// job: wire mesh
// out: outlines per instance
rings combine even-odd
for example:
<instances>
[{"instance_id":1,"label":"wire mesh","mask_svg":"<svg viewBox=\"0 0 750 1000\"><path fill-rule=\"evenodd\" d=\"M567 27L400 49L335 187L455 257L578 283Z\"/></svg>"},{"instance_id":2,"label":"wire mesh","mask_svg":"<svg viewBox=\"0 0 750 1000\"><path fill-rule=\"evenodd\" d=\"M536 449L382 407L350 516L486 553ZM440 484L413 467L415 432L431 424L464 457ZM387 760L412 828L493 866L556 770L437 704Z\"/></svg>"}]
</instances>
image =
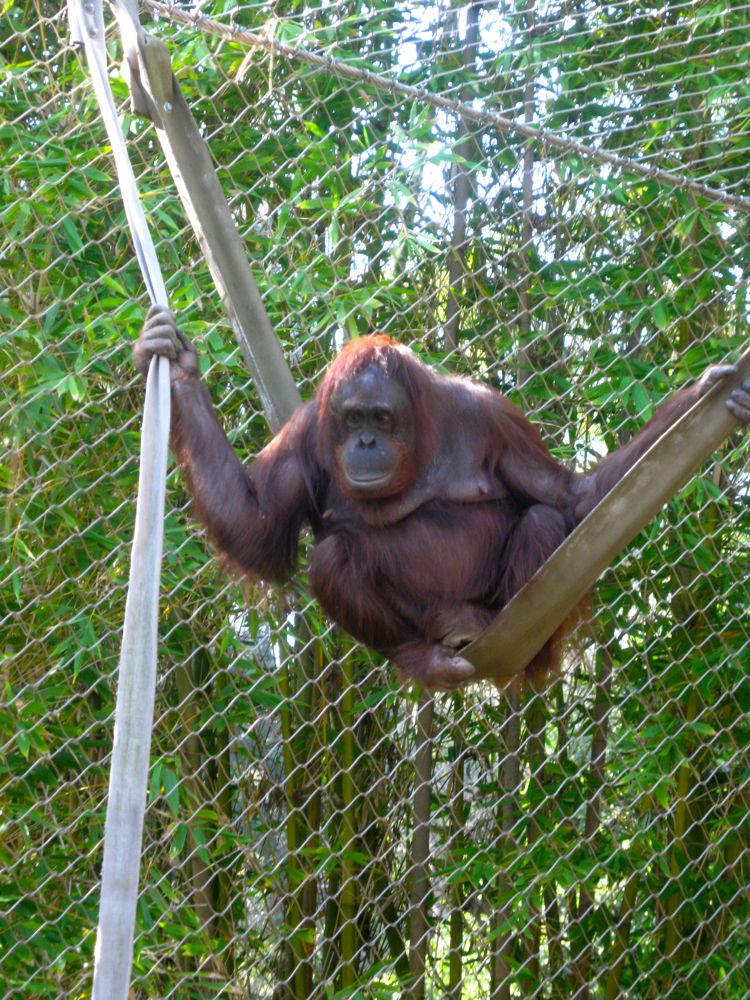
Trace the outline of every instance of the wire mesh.
<instances>
[{"instance_id":1,"label":"wire mesh","mask_svg":"<svg viewBox=\"0 0 750 1000\"><path fill-rule=\"evenodd\" d=\"M378 659L330 627L309 595L304 573L287 589L262 591L234 581L218 566L193 519L180 475L170 474L161 621L162 641L133 976L135 997L526 997L750 997L748 871L749 480L747 444L738 436L725 446L610 569L596 591L591 617L575 634L562 675L543 692L496 692L489 684L421 701ZM168 42L179 81L209 143L273 322L305 397L342 341L377 328L398 337L440 370L470 375L505 391L534 417L557 456L580 468L627 438L669 391L747 345L749 97L750 4L734 2L504 2L455 6L440 2L216 3L172 8L145 0L144 24ZM92 93L57 3L17 0L0 21L1 360L2 602L0 997L86 996L90 988L116 668L131 536L141 387L128 358L145 303ZM150 125L129 114L125 83L112 69L133 157L180 325L197 344L214 401L235 447L249 460L268 438L261 412L192 234L186 224Z\"/></svg>"}]
</instances>

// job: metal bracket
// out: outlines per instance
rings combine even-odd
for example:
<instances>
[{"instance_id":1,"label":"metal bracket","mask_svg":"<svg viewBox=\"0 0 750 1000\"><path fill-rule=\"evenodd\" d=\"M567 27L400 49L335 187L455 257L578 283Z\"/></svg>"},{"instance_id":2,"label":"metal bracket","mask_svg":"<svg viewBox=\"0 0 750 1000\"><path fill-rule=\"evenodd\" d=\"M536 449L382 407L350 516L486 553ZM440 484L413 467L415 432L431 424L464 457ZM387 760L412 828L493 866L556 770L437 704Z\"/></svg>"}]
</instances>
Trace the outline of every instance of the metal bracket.
<instances>
[{"instance_id":1,"label":"metal bracket","mask_svg":"<svg viewBox=\"0 0 750 1000\"><path fill-rule=\"evenodd\" d=\"M131 107L134 113L147 118L158 126L162 126L161 114L170 112L174 86L169 50L163 42L148 35L141 27L136 0L110 0L110 6L119 28L123 46L122 72L131 93Z\"/></svg>"},{"instance_id":2,"label":"metal bracket","mask_svg":"<svg viewBox=\"0 0 750 1000\"><path fill-rule=\"evenodd\" d=\"M71 0L67 0L67 7L71 44L78 46L84 45L86 35L91 38L97 38L104 30L102 9L100 0L84 0L83 4L77 5Z\"/></svg>"}]
</instances>

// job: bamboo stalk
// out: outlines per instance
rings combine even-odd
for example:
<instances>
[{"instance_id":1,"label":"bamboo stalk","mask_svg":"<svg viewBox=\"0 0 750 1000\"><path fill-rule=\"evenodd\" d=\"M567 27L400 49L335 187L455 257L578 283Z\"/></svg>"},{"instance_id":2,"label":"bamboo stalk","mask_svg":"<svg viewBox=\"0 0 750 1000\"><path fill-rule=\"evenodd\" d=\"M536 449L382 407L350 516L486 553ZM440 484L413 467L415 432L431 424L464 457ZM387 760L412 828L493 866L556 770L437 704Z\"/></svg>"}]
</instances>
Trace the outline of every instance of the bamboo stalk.
<instances>
[{"instance_id":1,"label":"bamboo stalk","mask_svg":"<svg viewBox=\"0 0 750 1000\"><path fill-rule=\"evenodd\" d=\"M502 844L508 851L514 842L513 832L518 812L517 796L520 783L520 701L518 688L510 688L505 691L506 713L501 735L504 753L500 777L503 793L500 826L502 833ZM514 938L510 928L511 910L507 898L510 892L510 884L506 873L502 870L496 877L496 881L505 900L502 906L496 907L494 925L494 948L492 960L492 977L491 1000L511 1000L511 974Z\"/></svg>"},{"instance_id":2,"label":"bamboo stalk","mask_svg":"<svg viewBox=\"0 0 750 1000\"><path fill-rule=\"evenodd\" d=\"M342 679L343 687L341 699L342 723L341 780L341 807L342 813L341 836L342 857L341 862L342 879L340 899L341 924L340 986L344 990L351 988L357 981L357 954L358 948L357 917L358 901L357 868L353 859L356 842L356 832L357 826L355 816L357 790L354 779L354 771L356 755L354 728L355 694L354 657L348 654L342 662Z\"/></svg>"},{"instance_id":3,"label":"bamboo stalk","mask_svg":"<svg viewBox=\"0 0 750 1000\"><path fill-rule=\"evenodd\" d=\"M318 894L317 856L320 845L320 835L322 800L321 762L323 758L323 745L320 735L320 726L315 723L320 716L323 699L322 685L323 667L323 651L321 641L312 638L311 663L312 675L307 682L311 689L310 706L308 717L311 735L310 745L305 757L305 826L308 832L306 867L306 872L301 896L303 924L312 986L313 976L313 958L316 948L316 914Z\"/></svg>"},{"instance_id":4,"label":"bamboo stalk","mask_svg":"<svg viewBox=\"0 0 750 1000\"><path fill-rule=\"evenodd\" d=\"M286 825L289 881L286 912L286 923L289 934L287 942L290 956L294 1000L308 1000L312 984L312 973L309 953L304 940L303 927L303 903L304 881L300 874L303 866L300 851L304 836L301 828L303 819L299 807L301 797L303 768L299 765L294 741L301 727L296 725L299 708L292 694L291 674L293 661L288 655L281 674L281 691L283 702L281 713L284 771L284 787L286 803Z\"/></svg>"},{"instance_id":5,"label":"bamboo stalk","mask_svg":"<svg viewBox=\"0 0 750 1000\"><path fill-rule=\"evenodd\" d=\"M239 859L237 852L231 850L220 862L216 876L214 899L216 915L215 922L218 926L217 934L226 942L224 963L227 977L231 978L235 972L238 941L233 921L232 908L233 898L231 887L235 886ZM231 825L233 820L234 784L232 777L231 758L232 730L230 726L220 725L213 727L210 733L210 744L206 749L208 758L214 762L213 784L219 827ZM227 675L227 667L222 667L213 676L214 691L221 685L222 681ZM211 668L211 663L207 661L207 668Z\"/></svg>"},{"instance_id":6,"label":"bamboo stalk","mask_svg":"<svg viewBox=\"0 0 750 1000\"><path fill-rule=\"evenodd\" d=\"M445 347L447 351L455 351L458 345L460 310L459 300L465 272L467 217L467 205L469 200L471 185L467 163L471 158L473 146L471 125L465 117L459 115L457 125L457 135L455 147L456 156L452 168L454 212L452 236L448 259L448 293L444 331ZM475 67L481 3L473 2L468 6L466 31L461 55L464 74ZM466 103L470 100L470 89L465 82L461 90L461 100Z\"/></svg>"},{"instance_id":7,"label":"bamboo stalk","mask_svg":"<svg viewBox=\"0 0 750 1000\"><path fill-rule=\"evenodd\" d=\"M628 879L625 885L620 911L615 929L615 940L612 947L608 974L604 993L604 1000L620 1000L624 995L621 989L621 981L628 949L630 928L632 921L640 878L640 872L634 871Z\"/></svg>"},{"instance_id":8,"label":"bamboo stalk","mask_svg":"<svg viewBox=\"0 0 750 1000\"><path fill-rule=\"evenodd\" d=\"M663 951L664 967L663 988L668 991L672 981L674 964L677 959L681 930L680 908L685 896L680 884L681 867L686 856L684 845L688 816L688 799L690 788L690 779L693 772L687 747L683 758L677 772L676 793L673 812L672 843L669 858L669 877L666 884L667 894L665 905L666 918L663 941ZM685 724L689 725L695 722L701 698L694 687L690 693L685 713Z\"/></svg>"},{"instance_id":9,"label":"bamboo stalk","mask_svg":"<svg viewBox=\"0 0 750 1000\"><path fill-rule=\"evenodd\" d=\"M532 250L533 232L532 218L534 175L536 156L536 144L533 139L527 138L524 143L522 185L521 244L518 259L521 275L519 290L519 343L517 355L517 384L521 385L529 376L532 366L527 347L532 324L530 296L532 277L530 259ZM535 116L536 81L534 71L534 60L529 58L526 65L523 96L524 110L524 123L528 126L533 124ZM523 10L524 30L528 37L533 37L536 21L535 0L531 0Z\"/></svg>"},{"instance_id":10,"label":"bamboo stalk","mask_svg":"<svg viewBox=\"0 0 750 1000\"><path fill-rule=\"evenodd\" d=\"M535 847L543 837L539 813L544 801L544 774L546 757L545 742L547 715L546 703L540 693L532 692L526 706L527 748L527 756L529 771L529 801L527 826L528 832L528 850L533 854ZM540 899L538 904L530 894L529 905L534 913L529 923L532 928L533 947L528 965L532 980L536 982L540 980L542 964L541 954L543 902L543 886L539 893ZM535 799L537 808L533 809Z\"/></svg>"},{"instance_id":11,"label":"bamboo stalk","mask_svg":"<svg viewBox=\"0 0 750 1000\"><path fill-rule=\"evenodd\" d=\"M588 783L592 790L587 805L584 826L584 838L588 849L592 856L596 853L601 819L601 801L605 778L605 757L608 739L608 727L611 702L610 694L613 668L610 644L613 640L611 635L605 637L597 652L598 664L595 701L592 713L593 730L590 753L589 768L590 779ZM588 1000L590 995L589 982L591 955L591 941L588 929L594 905L593 898L585 883L580 888L576 917L576 924L580 932L581 947L574 964L576 983L575 1000Z\"/></svg>"},{"instance_id":12,"label":"bamboo stalk","mask_svg":"<svg viewBox=\"0 0 750 1000\"><path fill-rule=\"evenodd\" d=\"M453 721L453 765L450 789L451 838L453 845L454 861L458 864L462 859L460 845L463 840L465 824L465 741L459 722ZM456 877L450 892L451 906L449 924L449 982L447 995L453 1000L460 1000L462 992L463 964L462 958L464 931L464 895L462 879ZM458 712L463 704L463 699L457 693L454 697L454 711Z\"/></svg>"},{"instance_id":13,"label":"bamboo stalk","mask_svg":"<svg viewBox=\"0 0 750 1000\"><path fill-rule=\"evenodd\" d=\"M409 1000L425 1000L425 977L429 924L428 920L429 892L430 815L432 771L432 734L434 714L434 699L429 693L421 693L418 705L416 729L415 768L415 784L413 794L413 826L409 893L410 905L410 941L409 968L411 985L408 994Z\"/></svg>"},{"instance_id":14,"label":"bamboo stalk","mask_svg":"<svg viewBox=\"0 0 750 1000\"><path fill-rule=\"evenodd\" d=\"M554 883L547 882L543 889L544 911L548 952L548 975L551 980L551 995L557 1000L567 1000L570 996L570 986L566 972L566 965L562 939L561 921L559 904Z\"/></svg>"},{"instance_id":15,"label":"bamboo stalk","mask_svg":"<svg viewBox=\"0 0 750 1000\"><path fill-rule=\"evenodd\" d=\"M179 713L182 730L187 734L181 745L181 755L184 761L185 775L182 782L183 793L187 804L188 822L190 827L189 852L191 903L199 925L209 937L212 933L215 916L213 885L214 876L210 866L201 856L193 828L196 814L209 795L206 785L199 777L205 756L201 738L197 731L197 722L200 711L196 691L208 675L208 657L203 647L198 647L175 668L175 679L179 701Z\"/></svg>"},{"instance_id":16,"label":"bamboo stalk","mask_svg":"<svg viewBox=\"0 0 750 1000\"><path fill-rule=\"evenodd\" d=\"M393 966L401 986L405 987L409 979L409 964L406 944L400 926L402 919L393 902L389 897L390 883L379 864L374 872L372 882L374 895L378 902L378 906L385 926L384 931Z\"/></svg>"}]
</instances>

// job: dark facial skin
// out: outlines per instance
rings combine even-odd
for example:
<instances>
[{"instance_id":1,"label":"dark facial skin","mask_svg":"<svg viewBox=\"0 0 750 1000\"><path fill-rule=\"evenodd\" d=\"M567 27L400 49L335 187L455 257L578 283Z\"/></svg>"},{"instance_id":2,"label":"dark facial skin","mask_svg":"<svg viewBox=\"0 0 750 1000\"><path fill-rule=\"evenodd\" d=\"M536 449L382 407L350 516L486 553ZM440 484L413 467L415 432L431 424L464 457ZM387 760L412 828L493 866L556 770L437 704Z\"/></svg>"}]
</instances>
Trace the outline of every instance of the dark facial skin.
<instances>
[{"instance_id":1,"label":"dark facial skin","mask_svg":"<svg viewBox=\"0 0 750 1000\"><path fill-rule=\"evenodd\" d=\"M370 366L343 384L333 395L331 407L335 423L334 446L344 486L352 493L366 499L392 496L403 487L403 473L409 464L416 440L412 405L404 387L398 382L385 376L381 368Z\"/></svg>"}]
</instances>

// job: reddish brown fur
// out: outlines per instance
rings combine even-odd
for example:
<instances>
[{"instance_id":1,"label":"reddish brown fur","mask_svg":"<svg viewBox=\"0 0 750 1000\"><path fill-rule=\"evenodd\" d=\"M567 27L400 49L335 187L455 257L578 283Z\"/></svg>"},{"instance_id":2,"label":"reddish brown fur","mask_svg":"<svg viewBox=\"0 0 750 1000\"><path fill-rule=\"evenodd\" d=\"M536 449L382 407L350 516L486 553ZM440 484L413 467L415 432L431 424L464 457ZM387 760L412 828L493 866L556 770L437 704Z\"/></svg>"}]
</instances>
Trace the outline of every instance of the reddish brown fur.
<instances>
[{"instance_id":1,"label":"reddish brown fur","mask_svg":"<svg viewBox=\"0 0 750 1000\"><path fill-rule=\"evenodd\" d=\"M579 477L555 461L528 420L498 392L461 379L438 376L390 338L379 335L351 342L332 363L314 401L300 410L248 470L239 462L216 421L208 397L197 377L181 377L173 394L173 445L192 484L199 514L221 550L247 573L275 580L285 580L296 568L298 531L308 521L316 537L310 570L313 590L331 617L356 637L392 658L403 671L428 686L453 687L467 675L451 646L481 628L535 572L568 533L649 446L697 398L694 387L677 394L634 440L587 475ZM367 500L342 487L333 442L331 398L359 372L374 364L406 389L414 412L419 441L413 455L405 455L395 494ZM562 632L560 628L527 670L548 671L559 663Z\"/></svg>"}]
</instances>

